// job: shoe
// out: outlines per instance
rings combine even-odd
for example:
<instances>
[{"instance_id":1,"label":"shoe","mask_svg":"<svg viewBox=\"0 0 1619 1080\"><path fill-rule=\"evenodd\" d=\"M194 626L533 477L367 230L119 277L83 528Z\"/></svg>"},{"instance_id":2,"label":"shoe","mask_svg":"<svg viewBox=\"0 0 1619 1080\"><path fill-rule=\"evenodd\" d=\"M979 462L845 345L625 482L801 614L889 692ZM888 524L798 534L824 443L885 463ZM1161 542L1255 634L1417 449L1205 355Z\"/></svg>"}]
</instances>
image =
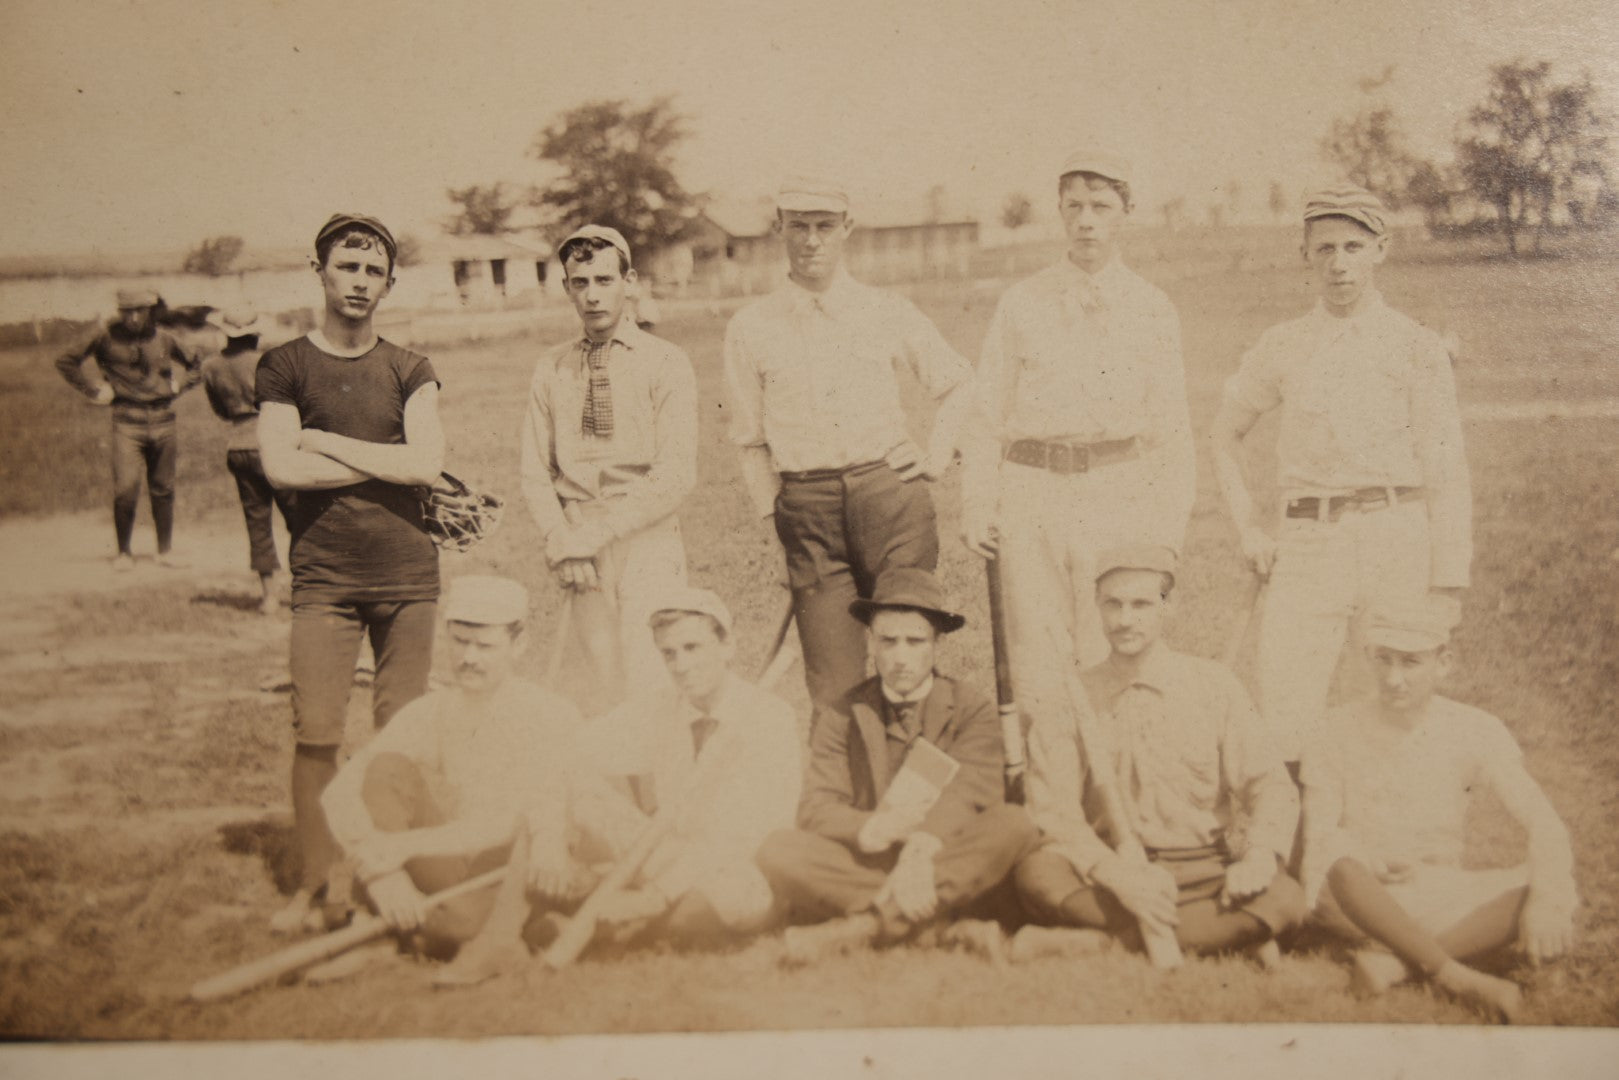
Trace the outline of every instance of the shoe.
<instances>
[{"instance_id":1,"label":"shoe","mask_svg":"<svg viewBox=\"0 0 1619 1080\"><path fill-rule=\"evenodd\" d=\"M262 692L279 693L290 692L292 688L292 680L289 672L284 670L269 674L261 678L257 688Z\"/></svg>"},{"instance_id":2,"label":"shoe","mask_svg":"<svg viewBox=\"0 0 1619 1080\"><path fill-rule=\"evenodd\" d=\"M310 918L323 920L319 906L315 901L315 892L313 888L305 887L298 890L284 907L275 913L270 919L269 928L272 934L284 935L310 930Z\"/></svg>"},{"instance_id":3,"label":"shoe","mask_svg":"<svg viewBox=\"0 0 1619 1080\"><path fill-rule=\"evenodd\" d=\"M996 966L1005 966L1008 962L1007 939L999 924L990 920L968 919L947 924L939 929L938 939L939 945L956 948L981 957Z\"/></svg>"},{"instance_id":4,"label":"shoe","mask_svg":"<svg viewBox=\"0 0 1619 1080\"><path fill-rule=\"evenodd\" d=\"M1407 980L1411 973L1403 961L1389 952L1368 948L1359 950L1353 955L1351 991L1358 997L1366 998L1379 996L1390 988Z\"/></svg>"},{"instance_id":5,"label":"shoe","mask_svg":"<svg viewBox=\"0 0 1619 1080\"><path fill-rule=\"evenodd\" d=\"M396 944L390 937L358 946L322 963L314 965L305 971L302 981L308 985L319 985L350 977L365 969L398 958L399 952Z\"/></svg>"},{"instance_id":6,"label":"shoe","mask_svg":"<svg viewBox=\"0 0 1619 1080\"><path fill-rule=\"evenodd\" d=\"M131 553L121 552L112 559L112 568L115 573L127 573L133 571L135 567L134 559Z\"/></svg>"},{"instance_id":7,"label":"shoe","mask_svg":"<svg viewBox=\"0 0 1619 1080\"><path fill-rule=\"evenodd\" d=\"M1020 929L1011 940L1008 959L1014 963L1025 963L1044 957L1072 958L1104 952L1111 948L1113 938L1101 929L1077 927L1047 927L1030 925Z\"/></svg>"},{"instance_id":8,"label":"shoe","mask_svg":"<svg viewBox=\"0 0 1619 1080\"><path fill-rule=\"evenodd\" d=\"M868 911L811 926L790 927L783 934L784 953L780 961L785 966L801 966L826 957L845 954L857 947L870 945L879 933L880 923L877 915Z\"/></svg>"}]
</instances>

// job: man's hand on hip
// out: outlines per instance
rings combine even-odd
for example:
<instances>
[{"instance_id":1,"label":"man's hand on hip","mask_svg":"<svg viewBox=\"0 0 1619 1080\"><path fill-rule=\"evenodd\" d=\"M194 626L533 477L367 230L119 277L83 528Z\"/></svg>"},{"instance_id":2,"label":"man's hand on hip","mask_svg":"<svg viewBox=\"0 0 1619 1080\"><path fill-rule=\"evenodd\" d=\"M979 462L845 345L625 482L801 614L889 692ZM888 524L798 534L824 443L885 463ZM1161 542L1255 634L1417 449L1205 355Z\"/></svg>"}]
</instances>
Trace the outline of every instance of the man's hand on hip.
<instances>
[{"instance_id":1,"label":"man's hand on hip","mask_svg":"<svg viewBox=\"0 0 1619 1080\"><path fill-rule=\"evenodd\" d=\"M898 473L901 482L908 482L920 479L932 480L937 478L937 468L927 455L910 439L906 439L888 453L885 458L887 465Z\"/></svg>"}]
</instances>

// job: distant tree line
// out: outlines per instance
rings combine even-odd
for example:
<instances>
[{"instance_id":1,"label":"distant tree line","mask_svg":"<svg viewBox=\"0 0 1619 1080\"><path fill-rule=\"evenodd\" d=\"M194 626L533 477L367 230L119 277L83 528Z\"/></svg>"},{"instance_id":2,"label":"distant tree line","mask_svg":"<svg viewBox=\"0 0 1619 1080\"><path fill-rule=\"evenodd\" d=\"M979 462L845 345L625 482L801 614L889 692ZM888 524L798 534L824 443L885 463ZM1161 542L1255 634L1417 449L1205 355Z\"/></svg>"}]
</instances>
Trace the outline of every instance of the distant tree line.
<instances>
[{"instance_id":1,"label":"distant tree line","mask_svg":"<svg viewBox=\"0 0 1619 1080\"><path fill-rule=\"evenodd\" d=\"M1600 111L1596 88L1587 74L1568 82L1554 81L1550 62L1517 60L1491 67L1485 99L1468 112L1454 141L1454 161L1439 163L1412 155L1392 109L1386 105L1371 105L1353 116L1335 120L1320 144L1323 157L1342 168L1347 178L1377 193L1394 210L1409 205L1419 208L1431 233L1464 226L1457 217L1469 201L1494 211L1493 224L1504 236L1509 253L1518 254L1520 234L1532 228L1536 252L1546 231L1562 218L1577 228L1605 224L1619 216L1619 200L1608 167L1607 117Z\"/></svg>"}]
</instances>

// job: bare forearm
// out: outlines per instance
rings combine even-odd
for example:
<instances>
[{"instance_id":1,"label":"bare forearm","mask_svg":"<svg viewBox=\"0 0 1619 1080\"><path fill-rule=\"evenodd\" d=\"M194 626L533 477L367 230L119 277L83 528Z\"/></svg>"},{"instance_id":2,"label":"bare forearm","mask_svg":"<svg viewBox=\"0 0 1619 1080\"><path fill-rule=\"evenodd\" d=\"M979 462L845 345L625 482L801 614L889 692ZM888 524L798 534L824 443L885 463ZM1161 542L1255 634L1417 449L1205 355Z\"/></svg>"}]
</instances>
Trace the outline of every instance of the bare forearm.
<instances>
[{"instance_id":1,"label":"bare forearm","mask_svg":"<svg viewBox=\"0 0 1619 1080\"><path fill-rule=\"evenodd\" d=\"M442 452L437 448L404 444L375 443L326 432L308 431L301 448L332 460L355 472L390 483L405 485L430 485L438 479L442 466Z\"/></svg>"},{"instance_id":2,"label":"bare forearm","mask_svg":"<svg viewBox=\"0 0 1619 1080\"><path fill-rule=\"evenodd\" d=\"M323 455L295 449L264 453L261 445L261 460L266 476L276 488L284 490L327 490L354 485L369 479L366 474Z\"/></svg>"}]
</instances>

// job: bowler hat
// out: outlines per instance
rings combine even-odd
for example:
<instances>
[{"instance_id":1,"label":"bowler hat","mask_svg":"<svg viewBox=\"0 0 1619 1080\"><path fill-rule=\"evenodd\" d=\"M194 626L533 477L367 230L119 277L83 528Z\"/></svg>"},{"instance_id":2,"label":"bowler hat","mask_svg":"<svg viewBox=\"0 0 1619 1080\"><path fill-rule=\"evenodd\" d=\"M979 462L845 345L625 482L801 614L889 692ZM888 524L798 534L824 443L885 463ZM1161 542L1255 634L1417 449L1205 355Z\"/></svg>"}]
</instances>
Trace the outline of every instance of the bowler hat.
<instances>
[{"instance_id":1,"label":"bowler hat","mask_svg":"<svg viewBox=\"0 0 1619 1080\"><path fill-rule=\"evenodd\" d=\"M876 612L884 610L911 610L924 615L940 633L952 633L965 625L965 617L944 608L942 591L934 575L923 568L903 567L886 571L879 577L872 597L859 599L850 604L849 613L867 626Z\"/></svg>"}]
</instances>

